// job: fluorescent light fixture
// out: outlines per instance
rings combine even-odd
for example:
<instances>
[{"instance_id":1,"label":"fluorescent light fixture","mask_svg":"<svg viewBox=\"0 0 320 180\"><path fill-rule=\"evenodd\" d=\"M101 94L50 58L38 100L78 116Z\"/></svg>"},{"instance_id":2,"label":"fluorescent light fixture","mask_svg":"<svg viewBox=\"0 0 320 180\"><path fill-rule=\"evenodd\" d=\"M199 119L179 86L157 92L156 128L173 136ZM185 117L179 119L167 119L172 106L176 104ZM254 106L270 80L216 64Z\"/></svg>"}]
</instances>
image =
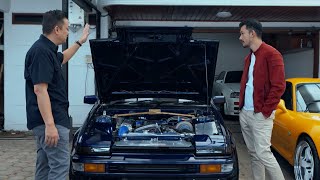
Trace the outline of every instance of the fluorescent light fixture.
<instances>
[{"instance_id":1,"label":"fluorescent light fixture","mask_svg":"<svg viewBox=\"0 0 320 180\"><path fill-rule=\"evenodd\" d=\"M230 12L226 11L221 11L217 13L216 16L216 17L223 18L227 18L232 16L232 14Z\"/></svg>"}]
</instances>

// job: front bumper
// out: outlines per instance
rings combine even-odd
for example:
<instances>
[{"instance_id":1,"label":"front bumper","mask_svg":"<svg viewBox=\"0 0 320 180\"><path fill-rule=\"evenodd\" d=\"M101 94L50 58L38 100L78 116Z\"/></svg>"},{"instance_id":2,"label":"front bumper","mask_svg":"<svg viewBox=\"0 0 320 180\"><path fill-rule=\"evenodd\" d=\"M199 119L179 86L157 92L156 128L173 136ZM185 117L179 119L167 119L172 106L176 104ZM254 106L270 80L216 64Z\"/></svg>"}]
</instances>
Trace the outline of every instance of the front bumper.
<instances>
[{"instance_id":1,"label":"front bumper","mask_svg":"<svg viewBox=\"0 0 320 180\"><path fill-rule=\"evenodd\" d=\"M96 180L115 179L119 179L124 180L122 179L129 180L151 180L149 179L156 180L206 180L212 180L216 179L223 180L238 180L237 176L233 175L199 175L179 174L172 175L158 174L154 174L150 175L144 174L145 175L137 174L112 174L108 175L80 174L76 174L78 173L74 174L74 178L70 178L70 180Z\"/></svg>"},{"instance_id":2,"label":"front bumper","mask_svg":"<svg viewBox=\"0 0 320 180\"><path fill-rule=\"evenodd\" d=\"M227 115L238 116L240 111L239 110L239 98L226 98L225 108L224 109L224 113Z\"/></svg>"},{"instance_id":3,"label":"front bumper","mask_svg":"<svg viewBox=\"0 0 320 180\"><path fill-rule=\"evenodd\" d=\"M238 164L237 160L233 156L229 156L226 158L221 157L217 158L197 158L191 157L184 159L171 159L174 157L170 157L167 159L152 159L130 158L125 158L124 156L108 157L107 158L79 157L74 156L72 161L71 172L74 179L102 179L110 177L111 178L144 179L190 179L237 179L238 175ZM79 163L104 163L106 168L104 173L91 173L80 171L74 170L73 166ZM211 173L200 173L200 164L233 164L233 169L227 172Z\"/></svg>"}]
</instances>

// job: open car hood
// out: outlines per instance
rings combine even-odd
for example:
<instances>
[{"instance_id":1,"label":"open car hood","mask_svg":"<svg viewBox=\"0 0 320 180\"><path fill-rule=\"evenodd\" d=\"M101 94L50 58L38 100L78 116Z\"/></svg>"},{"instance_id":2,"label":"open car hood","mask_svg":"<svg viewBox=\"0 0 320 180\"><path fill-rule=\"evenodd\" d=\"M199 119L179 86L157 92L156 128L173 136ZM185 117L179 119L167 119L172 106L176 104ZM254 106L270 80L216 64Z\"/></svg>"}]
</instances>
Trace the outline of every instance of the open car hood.
<instances>
[{"instance_id":1,"label":"open car hood","mask_svg":"<svg viewBox=\"0 0 320 180\"><path fill-rule=\"evenodd\" d=\"M104 39L97 39L95 40L90 40L90 44L99 99L104 102L119 99L138 97L166 97L183 98L199 100L205 100L207 96L211 97L213 79L214 79L219 41L196 41L192 40L185 42L122 42L118 40Z\"/></svg>"}]
</instances>

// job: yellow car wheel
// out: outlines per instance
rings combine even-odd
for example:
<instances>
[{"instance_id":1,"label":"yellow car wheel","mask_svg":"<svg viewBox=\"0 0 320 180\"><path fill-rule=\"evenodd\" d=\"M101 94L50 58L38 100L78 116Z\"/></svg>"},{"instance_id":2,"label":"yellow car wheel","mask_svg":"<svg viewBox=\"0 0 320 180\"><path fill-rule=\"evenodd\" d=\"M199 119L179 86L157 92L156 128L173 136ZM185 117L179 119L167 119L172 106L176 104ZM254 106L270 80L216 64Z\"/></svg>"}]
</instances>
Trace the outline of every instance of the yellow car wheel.
<instances>
[{"instance_id":1,"label":"yellow car wheel","mask_svg":"<svg viewBox=\"0 0 320 180\"><path fill-rule=\"evenodd\" d=\"M309 137L305 137L301 139L300 140L295 150L294 169L295 179L298 180L319 180L320 178L319 173L320 169L319 162L319 158L317 152L317 151L313 142Z\"/></svg>"}]
</instances>

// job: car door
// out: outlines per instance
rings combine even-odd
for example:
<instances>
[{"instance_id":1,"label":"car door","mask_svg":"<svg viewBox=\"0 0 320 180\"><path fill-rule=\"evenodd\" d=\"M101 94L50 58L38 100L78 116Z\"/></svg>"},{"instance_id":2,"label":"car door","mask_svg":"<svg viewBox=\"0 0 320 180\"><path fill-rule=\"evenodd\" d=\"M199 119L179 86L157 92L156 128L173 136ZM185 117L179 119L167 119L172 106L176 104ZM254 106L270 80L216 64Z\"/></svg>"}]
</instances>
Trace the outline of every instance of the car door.
<instances>
[{"instance_id":1,"label":"car door","mask_svg":"<svg viewBox=\"0 0 320 180\"><path fill-rule=\"evenodd\" d=\"M293 90L292 83L290 82L286 82L286 89L284 93L281 98L285 101L285 105L287 110L287 113L282 110L278 108L276 112L276 115L274 120L274 124L271 142L274 149L276 149L281 155L287 159L291 157L292 151L292 146L293 140L291 134L294 127L296 123L294 117L295 112L293 109Z\"/></svg>"}]
</instances>

